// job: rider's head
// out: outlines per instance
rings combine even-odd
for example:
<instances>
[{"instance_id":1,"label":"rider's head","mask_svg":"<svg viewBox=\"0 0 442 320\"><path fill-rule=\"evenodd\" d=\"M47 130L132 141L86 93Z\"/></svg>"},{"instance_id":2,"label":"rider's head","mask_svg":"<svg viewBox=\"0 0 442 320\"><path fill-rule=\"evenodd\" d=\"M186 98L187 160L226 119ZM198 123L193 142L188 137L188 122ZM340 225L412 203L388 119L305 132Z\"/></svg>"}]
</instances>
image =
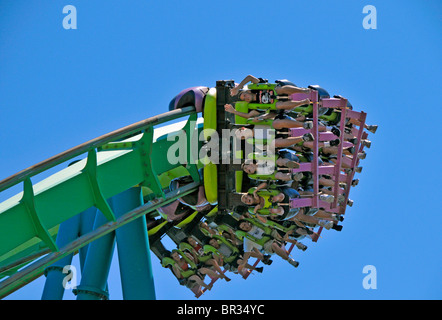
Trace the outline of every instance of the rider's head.
<instances>
[{"instance_id":1,"label":"rider's head","mask_svg":"<svg viewBox=\"0 0 442 320\"><path fill-rule=\"evenodd\" d=\"M250 103L250 102L254 101L255 96L251 91L245 90L241 90L239 94L239 99L246 102Z\"/></svg>"}]
</instances>

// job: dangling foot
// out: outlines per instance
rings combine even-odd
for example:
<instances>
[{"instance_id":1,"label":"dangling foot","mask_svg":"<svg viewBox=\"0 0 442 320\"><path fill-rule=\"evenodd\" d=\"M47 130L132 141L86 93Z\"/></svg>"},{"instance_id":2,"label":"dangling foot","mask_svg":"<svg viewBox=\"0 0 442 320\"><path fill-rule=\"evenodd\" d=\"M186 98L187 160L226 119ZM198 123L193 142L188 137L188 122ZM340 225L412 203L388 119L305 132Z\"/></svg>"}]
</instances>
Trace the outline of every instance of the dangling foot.
<instances>
[{"instance_id":1,"label":"dangling foot","mask_svg":"<svg viewBox=\"0 0 442 320\"><path fill-rule=\"evenodd\" d=\"M308 134L304 134L302 137L303 141L313 141L315 140L313 135L310 133L306 133Z\"/></svg>"},{"instance_id":2,"label":"dangling foot","mask_svg":"<svg viewBox=\"0 0 442 320\"><path fill-rule=\"evenodd\" d=\"M302 242L297 242L296 245L297 248L303 251L306 251L307 250L307 246L301 243Z\"/></svg>"},{"instance_id":3,"label":"dangling foot","mask_svg":"<svg viewBox=\"0 0 442 320\"><path fill-rule=\"evenodd\" d=\"M353 139L348 139L348 142L353 143L351 144L356 145L358 143L358 139L356 138L351 138Z\"/></svg>"},{"instance_id":4,"label":"dangling foot","mask_svg":"<svg viewBox=\"0 0 442 320\"><path fill-rule=\"evenodd\" d=\"M268 255L264 255L264 259L262 259L262 262L267 265L271 265L273 261L269 258L272 256Z\"/></svg>"},{"instance_id":5,"label":"dangling foot","mask_svg":"<svg viewBox=\"0 0 442 320\"><path fill-rule=\"evenodd\" d=\"M374 134L375 133L376 133L378 126L379 125L367 125L366 129Z\"/></svg>"},{"instance_id":6,"label":"dangling foot","mask_svg":"<svg viewBox=\"0 0 442 320\"><path fill-rule=\"evenodd\" d=\"M288 262L296 268L299 266L299 262L296 261L292 259L288 259Z\"/></svg>"},{"instance_id":7,"label":"dangling foot","mask_svg":"<svg viewBox=\"0 0 442 320\"><path fill-rule=\"evenodd\" d=\"M344 216L340 215L341 214L336 214L335 216L336 220L340 222L344 221Z\"/></svg>"},{"instance_id":8,"label":"dangling foot","mask_svg":"<svg viewBox=\"0 0 442 320\"><path fill-rule=\"evenodd\" d=\"M361 144L366 147L369 148L371 147L371 141L364 139L365 140L361 140Z\"/></svg>"},{"instance_id":9,"label":"dangling foot","mask_svg":"<svg viewBox=\"0 0 442 320\"><path fill-rule=\"evenodd\" d=\"M338 146L340 144L340 140L338 139L334 139L336 140L326 141L325 140L324 145L325 147Z\"/></svg>"},{"instance_id":10,"label":"dangling foot","mask_svg":"<svg viewBox=\"0 0 442 320\"><path fill-rule=\"evenodd\" d=\"M255 267L255 269L253 269L259 273L262 273L263 271L263 267Z\"/></svg>"},{"instance_id":11,"label":"dangling foot","mask_svg":"<svg viewBox=\"0 0 442 320\"><path fill-rule=\"evenodd\" d=\"M308 122L304 122L303 127L305 129L312 129L313 127L313 122L311 121L306 121Z\"/></svg>"},{"instance_id":12,"label":"dangling foot","mask_svg":"<svg viewBox=\"0 0 442 320\"><path fill-rule=\"evenodd\" d=\"M340 129L334 126L333 128L332 126L331 132L338 137L340 137L341 133Z\"/></svg>"},{"instance_id":13,"label":"dangling foot","mask_svg":"<svg viewBox=\"0 0 442 320\"><path fill-rule=\"evenodd\" d=\"M366 157L366 155L365 151L358 153L357 157L362 160L363 159L367 158Z\"/></svg>"},{"instance_id":14,"label":"dangling foot","mask_svg":"<svg viewBox=\"0 0 442 320\"><path fill-rule=\"evenodd\" d=\"M347 151L351 154L353 155L355 152L355 147L353 146L347 149Z\"/></svg>"}]
</instances>

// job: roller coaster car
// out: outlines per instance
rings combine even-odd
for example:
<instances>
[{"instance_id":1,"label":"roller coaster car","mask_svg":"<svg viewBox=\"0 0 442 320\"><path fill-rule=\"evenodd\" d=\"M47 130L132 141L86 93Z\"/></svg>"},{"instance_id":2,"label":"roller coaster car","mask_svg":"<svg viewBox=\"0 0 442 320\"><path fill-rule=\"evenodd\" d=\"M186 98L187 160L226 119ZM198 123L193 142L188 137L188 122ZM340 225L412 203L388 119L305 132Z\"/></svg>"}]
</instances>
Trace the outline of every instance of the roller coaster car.
<instances>
[{"instance_id":1,"label":"roller coaster car","mask_svg":"<svg viewBox=\"0 0 442 320\"><path fill-rule=\"evenodd\" d=\"M236 180L236 172L240 170L240 165L233 164L234 153L231 149L230 140L226 143L230 144L223 147L224 139L219 139L219 150L223 151L218 153L219 157L217 163L212 163L209 159L204 169L204 185L206 197L210 203L217 204L219 212L222 213L232 206L229 195L235 192ZM234 121L233 115L225 112L225 104L234 102L229 90L234 86L233 80L220 80L216 82L216 87L212 88L208 91L203 113L204 121L204 127L206 134L205 139L209 142L212 133L217 133L219 137L223 137L223 129L230 129L231 125Z\"/></svg>"},{"instance_id":2,"label":"roller coaster car","mask_svg":"<svg viewBox=\"0 0 442 320\"><path fill-rule=\"evenodd\" d=\"M286 79L282 79L284 80L276 80L275 83L278 84L283 85L281 86L288 85L295 86L297 85L292 82Z\"/></svg>"},{"instance_id":3,"label":"roller coaster car","mask_svg":"<svg viewBox=\"0 0 442 320\"><path fill-rule=\"evenodd\" d=\"M176 278L180 284L192 290L196 294L200 294L201 288L194 280L188 279L196 274L197 267L194 262L187 257L182 251L178 249L174 249L171 253L176 252L187 262L191 269L186 270L182 270L179 266L178 268L181 274L181 279ZM173 271L173 267L177 263L169 256L165 256L161 259L161 263L164 268L167 268L176 276Z\"/></svg>"},{"instance_id":4,"label":"roller coaster car","mask_svg":"<svg viewBox=\"0 0 442 320\"><path fill-rule=\"evenodd\" d=\"M206 200L204 186L201 185L198 190L182 197L167 205L159 208L158 211L161 215L163 219L173 223L173 225L183 226L192 221L196 214L200 212L205 213L214 207ZM169 191L173 191L193 181L190 176L185 176L176 178L171 181L169 187Z\"/></svg>"},{"instance_id":5,"label":"roller coaster car","mask_svg":"<svg viewBox=\"0 0 442 320\"><path fill-rule=\"evenodd\" d=\"M323 99L330 98L330 95L327 90L326 90L318 85L311 85L307 87L311 89L312 89L318 92L319 100Z\"/></svg>"},{"instance_id":6,"label":"roller coaster car","mask_svg":"<svg viewBox=\"0 0 442 320\"><path fill-rule=\"evenodd\" d=\"M205 187L201 185L196 192L193 192L176 200L196 211L201 212L206 211L212 208L212 205L208 201L205 194L204 188ZM194 181L190 176L184 176L171 180L169 187L170 191L173 191L183 186ZM199 169L200 177L202 177L202 171L204 171Z\"/></svg>"},{"instance_id":7,"label":"roller coaster car","mask_svg":"<svg viewBox=\"0 0 442 320\"><path fill-rule=\"evenodd\" d=\"M170 222L174 222L177 223L181 221L186 218L194 212L195 211L191 208L183 204L178 200L177 200L166 206L159 208L158 210L163 218Z\"/></svg>"},{"instance_id":8,"label":"roller coaster car","mask_svg":"<svg viewBox=\"0 0 442 320\"><path fill-rule=\"evenodd\" d=\"M350 101L347 100L347 108L350 108L348 109L353 110L353 108L350 102ZM334 98L346 99L342 96L340 95L334 95Z\"/></svg>"},{"instance_id":9,"label":"roller coaster car","mask_svg":"<svg viewBox=\"0 0 442 320\"><path fill-rule=\"evenodd\" d=\"M170 101L169 106L169 111L186 107L190 106L194 106L197 112L202 112L203 110L204 102L206 95L210 88L202 86L197 86L199 87L194 87L188 88L182 91Z\"/></svg>"},{"instance_id":10,"label":"roller coaster car","mask_svg":"<svg viewBox=\"0 0 442 320\"><path fill-rule=\"evenodd\" d=\"M243 193L252 193L256 181L252 181L248 175L244 174L241 165L233 164L232 160L240 158L242 161L246 158L244 145L247 141L241 143L240 150L232 150L231 145L223 147L223 143L231 144L231 139L220 139L219 144L218 160L211 157L205 165L203 173L204 190L197 191L187 199L180 199L181 204L183 200L190 204L198 204L200 200L199 196L204 196L206 200L216 208L216 213L205 215L206 222L211 226L215 226L218 231L227 228L234 231L239 238L250 236L238 228L238 219L242 214L251 210L240 201ZM204 140L209 144L215 131L221 138L223 130L230 130L249 123L246 121L240 122L238 117L226 112L224 106L228 103L235 103L235 109L246 113L250 108L250 104L243 101L231 101L235 98L230 95L230 90L234 85L232 81L221 80L216 82L216 87L197 92L205 95L202 100L203 105L202 109L204 121L204 129L210 129L205 132ZM318 113L314 114L317 120L333 123L339 123L341 113L345 111L344 105L330 107L330 94L323 88L317 85L309 85L310 89L314 90L315 101L320 101ZM186 224L181 228L177 226L170 229L165 233L177 244L180 250L185 250L189 245L183 242L189 234L200 241L208 235L197 224L200 220L197 215L192 221ZM269 233L271 227L283 234L294 230L292 237L300 240L308 234L313 236L315 225L305 224L304 228L291 221L278 222L269 219L265 225L259 224ZM182 106L192 105L195 93L194 89L187 89L172 101L179 104L179 99L183 99ZM276 84L269 84L266 80L250 86L255 90L271 90ZM206 253L220 254L217 249L205 243L204 248ZM282 85L296 85L287 80L277 80L276 83ZM306 114L313 114L313 103L306 108ZM350 103L347 100L347 109L353 109ZM269 214L268 210L263 210L260 214ZM253 239L258 243L267 239ZM337 99L345 99L341 96L332 96ZM303 233L297 233L298 229L304 229ZM318 231L317 236L321 233L322 227ZM173 182L170 188L175 189ZM295 244L291 244L290 252ZM322 103L328 107L321 107ZM186 183L186 178L181 182ZM255 265L260 262L256 260ZM248 274L242 277L246 278Z\"/></svg>"}]
</instances>

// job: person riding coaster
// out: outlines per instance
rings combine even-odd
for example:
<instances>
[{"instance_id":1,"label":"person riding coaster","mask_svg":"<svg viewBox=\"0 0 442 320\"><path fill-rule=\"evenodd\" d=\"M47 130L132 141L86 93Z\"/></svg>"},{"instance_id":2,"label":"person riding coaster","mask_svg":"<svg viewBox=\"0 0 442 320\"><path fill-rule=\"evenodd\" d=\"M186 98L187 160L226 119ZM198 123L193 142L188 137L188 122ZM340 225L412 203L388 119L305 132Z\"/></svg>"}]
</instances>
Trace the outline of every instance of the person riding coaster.
<instances>
[{"instance_id":1,"label":"person riding coaster","mask_svg":"<svg viewBox=\"0 0 442 320\"><path fill-rule=\"evenodd\" d=\"M274 220L273 217L269 217L263 225L270 227L272 230L276 230L278 233L277 239L286 242L294 244L297 248L303 251L307 250L307 246L298 241L306 237L313 239L317 234L312 230L306 226L300 226L294 222L290 220L278 221ZM243 214L241 218L251 218L254 216L249 214L246 210Z\"/></svg>"},{"instance_id":2,"label":"person riding coaster","mask_svg":"<svg viewBox=\"0 0 442 320\"><path fill-rule=\"evenodd\" d=\"M237 141L245 140L248 144L256 148L261 149L265 148L272 150L284 148L288 148L295 145L305 142L309 147L313 147L313 143L314 139L313 135L310 133L303 134L302 136L288 136L285 134L281 134L272 129L267 126L263 125L251 125L240 127L235 129L234 134Z\"/></svg>"},{"instance_id":3,"label":"person riding coaster","mask_svg":"<svg viewBox=\"0 0 442 320\"><path fill-rule=\"evenodd\" d=\"M257 153L250 154L241 166L244 172L248 174L249 179L265 181L274 181L285 182L294 181L299 183L304 179L304 185L307 185L304 178L305 175L309 177L309 181L313 183L311 179L312 177L308 171L297 172L293 173L291 169L300 167L300 163L309 163L313 160L313 156L312 152L307 153L294 151L289 149L279 149L273 158L268 156ZM334 181L331 176L323 176L319 175L319 181L320 185L319 189L324 191L326 194L329 190L321 187L334 187ZM318 165L320 166L324 164L322 156L318 158ZM353 187L357 184L356 180L352 183ZM301 195L308 195L311 193L304 193ZM331 201L334 199L328 199L325 201ZM307 191L304 187L303 191Z\"/></svg>"},{"instance_id":4,"label":"person riding coaster","mask_svg":"<svg viewBox=\"0 0 442 320\"><path fill-rule=\"evenodd\" d=\"M250 145L256 149L274 153L276 149L289 149L298 150L300 147L302 151L311 151L314 147L314 137L310 132L300 136L293 137L285 133L279 133L265 126L254 125L253 127L249 126L244 126L236 129L235 134L236 139L240 140L244 140ZM318 148L329 147L334 147L340 145L340 140L338 139L327 141L318 141Z\"/></svg>"},{"instance_id":5,"label":"person riding coaster","mask_svg":"<svg viewBox=\"0 0 442 320\"><path fill-rule=\"evenodd\" d=\"M250 109L246 114L246 122L233 125L245 124L243 128L237 129L237 135L251 144L273 145L276 151L274 158L265 160L267 154L262 152L255 152L260 148L253 149L252 153L246 152L241 153L248 155L241 168L248 176L243 175L239 168L235 166L237 177L237 195L243 190L248 190L247 194L243 195L244 199L250 196L255 202L248 209L250 217L255 222L254 226L258 228L269 227L268 234L256 230L252 231L241 221L242 227L236 232L235 237L243 239L245 247L242 262L229 264L231 256L222 254L230 251L237 252L232 248L243 251L229 242L230 246L226 242L225 238L221 239L219 234L210 234L210 243L205 239L197 245L203 245L203 261L194 256L195 260L203 263L218 256L217 264L229 270L241 270L247 266L247 260L254 252L276 254L289 259L288 252L284 255L283 244L287 242L294 244L303 251L303 244L298 241L304 237L309 237L313 239L319 236L311 229L319 225L327 229L339 229L338 223L340 217L321 208L300 207L306 205L307 201L301 201L297 209L295 201L290 201L301 196L296 187L280 186L272 191L271 187L252 190L249 188L258 180L282 182L299 182L290 174L288 179L281 170L299 169L301 162L311 162L314 158L305 155L313 149L313 136L287 137L287 133L282 131L292 128L300 128L308 130L313 126L311 119L302 119L303 113L290 110L299 110L299 106L294 109L276 108L277 102L290 100L289 94L284 95L280 88L285 86L281 84L273 86L262 80L251 84L248 89L257 90L254 97L256 101L246 98L247 92L239 91L239 86L232 89L234 94L236 89L242 104L248 99ZM323 111L320 116L330 117L326 120L320 120L317 127L320 132L326 131L328 126L336 115L331 108L329 114ZM333 141L318 141L319 153L318 161L321 162L322 151L327 148L336 148L340 143L340 139ZM197 209L199 204L204 208L204 203L200 203L193 199L180 199L180 204L188 206L193 209ZM250 244L245 244L251 240L254 233L256 240L262 242L259 251L256 246L250 250ZM266 235L270 236L266 248L262 247L265 243L261 241ZM267 129L276 130L275 134L259 133L258 128L265 133ZM319 186L325 189L333 186L327 182ZM230 105L225 105L226 112L236 109ZM290 155L287 159L279 154L283 151ZM194 245L180 245L180 249L190 248ZM239 117L245 116L239 112L230 112ZM322 140L328 138L329 134L321 136L317 138ZM228 211L235 202L229 200L228 205ZM294 120L289 114L302 115ZM343 155L351 154L350 150L345 149ZM304 130L288 130L295 134ZM327 178L319 175L319 183ZM339 130L332 133L339 137L341 133ZM224 249L219 250L216 245L224 245ZM238 189L238 179L243 179L241 183ZM229 128L232 128L233 121L229 121ZM229 214L222 210L219 215ZM268 172L259 171L264 167ZM227 115L227 119L232 119L232 115ZM262 166L261 161L268 162ZM265 110L264 114L257 110ZM272 165L274 172L270 173ZM296 148L302 152L295 152ZM298 264L295 260L292 265ZM306 178L302 172L301 177ZM322 172L330 172L323 169Z\"/></svg>"},{"instance_id":6,"label":"person riding coaster","mask_svg":"<svg viewBox=\"0 0 442 320\"><path fill-rule=\"evenodd\" d=\"M300 194L297 190L286 186L279 186L273 185L267 188L267 183L262 183L257 187L253 187L245 194L241 195L241 202L248 206L248 212L258 219L260 222L265 224L270 219L277 221L282 221L286 220L299 221L325 227L328 229L332 228L336 230L341 229L341 226L336 226L337 222L336 214L320 210L313 211L303 207L291 207L291 200L299 198ZM329 202L334 200L334 196L327 194L320 194L319 198L324 201ZM306 214L310 211L310 215Z\"/></svg>"},{"instance_id":7,"label":"person riding coaster","mask_svg":"<svg viewBox=\"0 0 442 320\"><path fill-rule=\"evenodd\" d=\"M270 217L265 224L272 227L278 231L280 235L286 241L295 244L298 249L304 251L308 248L303 244L299 241L307 237L313 240L320 236L312 229L306 225L298 221L296 222L292 220L277 221Z\"/></svg>"},{"instance_id":8,"label":"person riding coaster","mask_svg":"<svg viewBox=\"0 0 442 320\"><path fill-rule=\"evenodd\" d=\"M302 122L295 119L288 115L287 113L279 111L280 112L272 111L262 112L253 109L246 113L238 110L230 104L226 104L224 107L226 112L228 112L240 117L244 118L246 124L260 124L267 125L271 127L276 130L282 129L297 128L311 129L313 126L313 122L311 121Z\"/></svg>"},{"instance_id":9,"label":"person riding coaster","mask_svg":"<svg viewBox=\"0 0 442 320\"><path fill-rule=\"evenodd\" d=\"M242 215L245 211L247 207L240 205L227 212L222 213L217 215L211 219L210 226L206 224L205 229L207 228L205 234L210 238L213 238L214 235L220 236L224 238L222 241L226 240L234 246L239 250L239 253L241 260L244 256L243 239L238 237L236 233L238 229L238 218L233 215ZM273 261L270 259L270 255L266 255L256 250L251 251L253 252L249 252L248 257L253 257L258 259L267 265L271 265ZM247 266L248 269L253 269L253 267ZM218 240L219 244L222 246L221 242ZM217 247L217 246L212 243L212 246ZM242 274L245 270L240 271ZM214 242L210 239L209 242ZM233 271L238 273L238 270ZM260 273L259 269L256 270Z\"/></svg>"},{"instance_id":10,"label":"person riding coaster","mask_svg":"<svg viewBox=\"0 0 442 320\"><path fill-rule=\"evenodd\" d=\"M235 246L223 236L215 235L207 241L209 242L204 247L205 252L212 252L215 256L219 256L225 261L224 266L227 270L235 273L239 273L238 267L243 264L243 256L244 252L242 252ZM245 262L244 267L249 270L254 270L260 273L263 271L263 267L255 267ZM261 255L251 255L259 258L264 257Z\"/></svg>"},{"instance_id":11,"label":"person riding coaster","mask_svg":"<svg viewBox=\"0 0 442 320\"><path fill-rule=\"evenodd\" d=\"M182 197L178 199L180 203L189 207L196 211L201 212L209 210L213 208L213 206L207 200L205 196L205 192L203 186L200 186L197 192L190 193L190 194ZM173 191L194 181L190 176L184 176L171 180L169 187L170 191ZM203 176L202 170L199 170L201 180Z\"/></svg>"},{"instance_id":12,"label":"person riding coaster","mask_svg":"<svg viewBox=\"0 0 442 320\"><path fill-rule=\"evenodd\" d=\"M239 273L237 269L239 263L242 263L242 258L244 254L242 243L237 237L231 228L224 224L217 225L211 218L211 228L206 221L202 221L198 224L198 228L202 231L203 235L199 235L198 240L191 234L179 244L179 249L185 252L189 252L194 257L195 261L200 261L199 266L207 265L215 268L218 273L222 272L220 267L224 267L226 271L243 274L254 270L261 273L263 268L246 264L244 269ZM266 264L270 265L272 261L267 257L260 253L253 253L251 256L261 260ZM216 215L218 218L229 216L227 213ZM220 223L219 218L218 223Z\"/></svg>"},{"instance_id":13,"label":"person riding coaster","mask_svg":"<svg viewBox=\"0 0 442 320\"><path fill-rule=\"evenodd\" d=\"M199 244L197 240L194 237L190 236L187 239L179 244L179 248L181 251L190 253L192 255L193 259L198 267L207 267L215 269L220 276L219 277L229 282L231 279L225 275L221 269L224 263L220 256L214 255L213 253L205 251L203 245Z\"/></svg>"},{"instance_id":14,"label":"person riding coaster","mask_svg":"<svg viewBox=\"0 0 442 320\"><path fill-rule=\"evenodd\" d=\"M239 238L244 240L244 250L245 252L243 262L238 269L242 269L247 262L250 255L254 250L269 254L276 254L288 262L295 267L299 267L299 262L291 258L289 253L285 248L283 239L277 231L251 217L252 218L246 218L239 220L238 224L239 228L236 233Z\"/></svg>"},{"instance_id":15,"label":"person riding coaster","mask_svg":"<svg viewBox=\"0 0 442 320\"><path fill-rule=\"evenodd\" d=\"M255 180L263 180L267 181L272 180L289 181L293 180L297 181L301 179L303 175L301 172L296 173L286 172L291 170L289 169L299 168L300 166L299 162L300 160L296 155L295 151L286 148L277 150L275 155L270 157L265 153L251 153L243 163L241 167L245 173L247 173L249 178Z\"/></svg>"},{"instance_id":16,"label":"person riding coaster","mask_svg":"<svg viewBox=\"0 0 442 320\"><path fill-rule=\"evenodd\" d=\"M200 185L197 191L191 193L180 198L169 204L158 209L159 213L167 220L176 222L180 221L195 212L208 212L214 208L214 205L208 202L205 193L204 185ZM173 191L194 181L193 180L190 175L176 178L170 181L169 186L169 191ZM200 168L199 173L202 179L202 171Z\"/></svg>"},{"instance_id":17,"label":"person riding coaster","mask_svg":"<svg viewBox=\"0 0 442 320\"><path fill-rule=\"evenodd\" d=\"M247 102L250 109L258 109L265 110L269 109L278 110L290 110L301 106L310 104L310 100L306 99L299 101L292 100L289 96L295 93L310 93L310 88L299 88L292 83L286 80L277 81L273 84L268 83L266 80L257 78L251 75L249 75L241 81L238 85L231 89L231 96L237 96L239 100ZM253 83L249 85L247 90L240 90L249 82Z\"/></svg>"},{"instance_id":18,"label":"person riding coaster","mask_svg":"<svg viewBox=\"0 0 442 320\"><path fill-rule=\"evenodd\" d=\"M175 249L165 255L162 260L162 266L171 270L178 280L181 285L185 286L190 289L194 289L196 285L204 288L211 291L212 285L210 284L206 284L204 281L205 276L208 275L212 278L216 278L218 277L217 273L213 271L208 268L198 268L191 256L177 249Z\"/></svg>"},{"instance_id":19,"label":"person riding coaster","mask_svg":"<svg viewBox=\"0 0 442 320\"><path fill-rule=\"evenodd\" d=\"M295 113L295 118L291 116L286 112L284 110L276 111L271 110L266 112L261 112L256 109L241 111L245 106L237 104L234 108L231 104L225 104L225 111L244 119L245 120L234 122L243 125L265 125L282 132L287 132L288 129L297 128L302 128L308 130L313 128L313 119L308 119L304 116L300 116ZM318 121L318 132L327 132L329 131L339 137L341 134L340 130L334 125L328 127L324 121Z\"/></svg>"},{"instance_id":20,"label":"person riding coaster","mask_svg":"<svg viewBox=\"0 0 442 320\"><path fill-rule=\"evenodd\" d=\"M239 102L235 103L240 110L236 111L231 105L226 107L226 111L231 112L256 122L274 118L276 113L271 111L264 115L255 110L279 110L285 120L277 124L278 127L285 127L296 128L303 127L306 129L312 129L313 105L307 98L301 101L293 101L289 96L293 94L309 94L311 90L317 91L320 100L318 114L319 118L318 129L321 133L327 131L326 126L334 127L334 131L338 132L337 128L333 126L339 123L341 112L333 108L322 107L321 100L330 98L329 93L324 89L316 85L309 86L308 88L299 88L291 82L287 80L277 80L275 84L270 84L266 80L249 75L235 87L231 89L231 96L237 96ZM348 100L340 96L334 96L334 98L343 99L347 100L347 108L352 109L352 107ZM249 82L253 83L247 87L250 90L240 90ZM369 129L375 131L377 126L370 126ZM276 96L272 93L280 94L281 97ZM283 99L278 102L278 98ZM300 124L305 123L305 125Z\"/></svg>"},{"instance_id":21,"label":"person riding coaster","mask_svg":"<svg viewBox=\"0 0 442 320\"><path fill-rule=\"evenodd\" d=\"M290 199L299 198L300 196L296 190L285 186L279 186L273 185L268 187L268 183L264 182L256 187L250 188L247 193L243 194L240 201L249 207L249 212L254 215L263 223L267 221L266 217L271 216L278 220L284 220L289 219L300 209L296 208L290 208L289 203Z\"/></svg>"}]
</instances>

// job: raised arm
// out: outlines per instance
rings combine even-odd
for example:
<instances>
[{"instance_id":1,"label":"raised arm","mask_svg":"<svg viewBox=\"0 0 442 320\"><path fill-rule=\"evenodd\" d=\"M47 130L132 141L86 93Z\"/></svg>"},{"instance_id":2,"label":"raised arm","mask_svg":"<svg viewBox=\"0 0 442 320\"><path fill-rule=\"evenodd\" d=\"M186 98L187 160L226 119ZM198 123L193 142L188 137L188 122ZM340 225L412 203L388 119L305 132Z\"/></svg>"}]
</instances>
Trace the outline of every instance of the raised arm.
<instances>
[{"instance_id":1,"label":"raised arm","mask_svg":"<svg viewBox=\"0 0 442 320\"><path fill-rule=\"evenodd\" d=\"M226 104L225 107L225 111L247 119L255 117L260 115L260 113L259 112L255 110L251 110L250 112L246 113L237 111L231 104Z\"/></svg>"},{"instance_id":2,"label":"raised arm","mask_svg":"<svg viewBox=\"0 0 442 320\"><path fill-rule=\"evenodd\" d=\"M258 195L256 193L260 190L267 188L268 184L266 182L262 182L264 183L259 184L253 192L254 195Z\"/></svg>"},{"instance_id":3,"label":"raised arm","mask_svg":"<svg viewBox=\"0 0 442 320\"><path fill-rule=\"evenodd\" d=\"M261 204L259 204L255 206L253 211L255 215L256 215L259 210L263 208L263 205Z\"/></svg>"},{"instance_id":4,"label":"raised arm","mask_svg":"<svg viewBox=\"0 0 442 320\"><path fill-rule=\"evenodd\" d=\"M276 117L276 113L272 112L268 112L268 113L251 118L252 121L254 122L258 122L263 121L269 119L274 119ZM254 111L253 109L252 111Z\"/></svg>"},{"instance_id":5,"label":"raised arm","mask_svg":"<svg viewBox=\"0 0 442 320\"><path fill-rule=\"evenodd\" d=\"M235 87L231 89L231 95L233 96L239 93L237 92L244 87L248 82L257 83L259 83L259 79L251 75L248 75Z\"/></svg>"}]
</instances>

